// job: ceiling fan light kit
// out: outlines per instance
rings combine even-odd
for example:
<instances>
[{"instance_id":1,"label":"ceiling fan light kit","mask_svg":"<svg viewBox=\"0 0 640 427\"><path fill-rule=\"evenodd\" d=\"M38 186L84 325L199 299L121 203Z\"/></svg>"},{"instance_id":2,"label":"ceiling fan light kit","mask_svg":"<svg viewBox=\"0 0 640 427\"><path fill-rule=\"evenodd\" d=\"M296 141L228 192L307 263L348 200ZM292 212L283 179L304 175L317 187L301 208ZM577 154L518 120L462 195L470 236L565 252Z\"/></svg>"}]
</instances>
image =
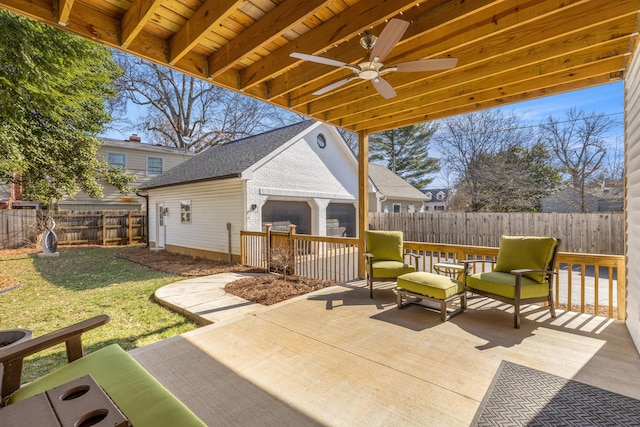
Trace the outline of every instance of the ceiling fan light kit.
<instances>
[{"instance_id":1,"label":"ceiling fan light kit","mask_svg":"<svg viewBox=\"0 0 640 427\"><path fill-rule=\"evenodd\" d=\"M395 18L392 18L378 37L365 30L364 35L360 40L360 45L369 52L369 60L353 65L343 62L319 56L293 52L290 56L295 58L327 65L345 68L350 70L356 75L338 81L315 91L311 95L322 95L340 87L356 79L372 81L374 87L383 98L388 99L396 96L396 92L390 84L380 76L393 72L420 72L450 69L456 66L457 58L442 58L418 60L386 66L382 62L400 40L408 28L409 22Z\"/></svg>"}]
</instances>

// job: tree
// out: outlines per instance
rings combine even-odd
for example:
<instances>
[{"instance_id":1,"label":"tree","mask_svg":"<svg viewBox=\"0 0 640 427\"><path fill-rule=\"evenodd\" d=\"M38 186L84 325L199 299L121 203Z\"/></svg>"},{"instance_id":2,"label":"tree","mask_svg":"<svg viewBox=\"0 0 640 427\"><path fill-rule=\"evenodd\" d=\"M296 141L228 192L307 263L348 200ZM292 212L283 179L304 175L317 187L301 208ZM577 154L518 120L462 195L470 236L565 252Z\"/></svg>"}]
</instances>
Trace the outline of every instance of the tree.
<instances>
[{"instance_id":1,"label":"tree","mask_svg":"<svg viewBox=\"0 0 640 427\"><path fill-rule=\"evenodd\" d=\"M247 136L280 126L300 121L300 116L214 85L209 82L180 73L151 62L124 54L120 54L116 57L126 73L118 83L123 99L143 108L143 114L135 125L151 132L151 139L157 144L182 148L199 152L209 147ZM121 110L126 110L126 104L122 103Z\"/></svg>"},{"instance_id":2,"label":"tree","mask_svg":"<svg viewBox=\"0 0 640 427\"><path fill-rule=\"evenodd\" d=\"M457 179L457 196L458 202L466 196L468 209L472 211L491 210L503 211L508 210L534 210L538 208L540 197L554 187L558 174L550 167L548 153L540 146L531 142L535 140L532 129L522 125L518 116L512 113L506 114L499 110L483 110L478 112L448 118L439 122L439 130L435 138L440 150L442 159Z\"/></svg>"},{"instance_id":3,"label":"tree","mask_svg":"<svg viewBox=\"0 0 640 427\"><path fill-rule=\"evenodd\" d=\"M560 121L550 116L541 124L542 137L559 163L570 178L571 185L580 192L580 209L583 213L586 209L585 187L591 178L595 178L597 172L604 168L608 145L604 135L615 126L616 122L602 113L598 114L594 113L587 114L582 110L571 108L566 114L565 120Z\"/></svg>"},{"instance_id":4,"label":"tree","mask_svg":"<svg viewBox=\"0 0 640 427\"><path fill-rule=\"evenodd\" d=\"M74 195L79 189L94 197L102 197L102 189L96 180L105 179L122 190L126 190L127 177L96 158L101 143L94 135L101 131L111 119L106 104L118 95L114 85L122 71L113 60L110 50L93 42L0 10L0 174L4 182L9 182L13 176L21 176L24 197L47 204L53 198Z\"/></svg>"},{"instance_id":5,"label":"tree","mask_svg":"<svg viewBox=\"0 0 640 427\"><path fill-rule=\"evenodd\" d=\"M439 168L437 159L429 157L428 148L429 142L436 130L436 126L428 124L419 124L400 128L394 129L371 135L369 139L370 146L369 155L369 161L382 164L412 185L419 189L423 189L434 180L429 175L437 172Z\"/></svg>"},{"instance_id":6,"label":"tree","mask_svg":"<svg viewBox=\"0 0 640 427\"><path fill-rule=\"evenodd\" d=\"M498 212L510 212L539 211L541 207L541 200L560 184L560 176L556 168L552 166L550 154L544 144L537 143L530 147L513 146L503 151L485 155L481 163L479 175L483 176L480 185L480 203L482 210Z\"/></svg>"}]
</instances>

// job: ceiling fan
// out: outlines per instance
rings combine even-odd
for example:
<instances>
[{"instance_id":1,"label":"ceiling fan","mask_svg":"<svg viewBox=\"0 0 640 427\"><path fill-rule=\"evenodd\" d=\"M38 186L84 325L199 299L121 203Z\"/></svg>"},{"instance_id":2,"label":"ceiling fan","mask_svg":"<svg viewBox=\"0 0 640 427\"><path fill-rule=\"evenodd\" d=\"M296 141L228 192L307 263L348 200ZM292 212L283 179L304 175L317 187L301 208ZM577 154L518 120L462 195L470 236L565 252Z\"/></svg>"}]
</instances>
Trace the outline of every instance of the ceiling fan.
<instances>
[{"instance_id":1,"label":"ceiling fan","mask_svg":"<svg viewBox=\"0 0 640 427\"><path fill-rule=\"evenodd\" d=\"M369 60L354 65L324 57L294 52L289 55L295 58L327 65L346 68L353 71L356 75L335 82L312 93L314 95L321 95L340 87L355 79L370 80L375 88L383 98L388 99L396 96L395 89L381 76L393 72L412 72L431 71L449 69L455 67L457 63L457 58L442 58L418 60L385 66L382 62L403 36L410 22L394 18L388 22L378 38L366 30L360 41L361 46L369 51Z\"/></svg>"}]
</instances>

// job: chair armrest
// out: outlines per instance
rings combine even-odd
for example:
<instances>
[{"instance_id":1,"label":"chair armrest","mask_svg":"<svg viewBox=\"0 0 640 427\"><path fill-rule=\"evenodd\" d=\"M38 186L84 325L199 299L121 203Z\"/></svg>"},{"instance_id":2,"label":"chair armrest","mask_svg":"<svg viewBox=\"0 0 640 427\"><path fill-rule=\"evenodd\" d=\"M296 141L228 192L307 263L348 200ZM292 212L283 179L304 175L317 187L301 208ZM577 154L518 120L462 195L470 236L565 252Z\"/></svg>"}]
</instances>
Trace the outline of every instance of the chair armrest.
<instances>
[{"instance_id":1,"label":"chair armrest","mask_svg":"<svg viewBox=\"0 0 640 427\"><path fill-rule=\"evenodd\" d=\"M28 356L35 354L41 351L64 342L66 345L67 357L68 363L78 359L84 355L81 338L83 333L110 322L109 316L105 315L99 315L75 324L41 336L11 346L5 347L0 349L0 362L3 366L0 387L0 395L3 399L12 393L20 387L22 371L23 359Z\"/></svg>"},{"instance_id":2,"label":"chair armrest","mask_svg":"<svg viewBox=\"0 0 640 427\"><path fill-rule=\"evenodd\" d=\"M548 270L544 270L524 269L515 269L510 271L511 274L517 275L521 275L529 273L540 273L553 274L557 275L558 274L556 271Z\"/></svg>"},{"instance_id":3,"label":"chair armrest","mask_svg":"<svg viewBox=\"0 0 640 427\"><path fill-rule=\"evenodd\" d=\"M410 252L405 254L405 255L409 255L413 260L413 263L416 270L418 270L419 265L419 255L415 254L415 253Z\"/></svg>"},{"instance_id":4,"label":"chair armrest","mask_svg":"<svg viewBox=\"0 0 640 427\"><path fill-rule=\"evenodd\" d=\"M366 259L373 259L374 257L374 255L370 253L364 253L365 260Z\"/></svg>"}]
</instances>

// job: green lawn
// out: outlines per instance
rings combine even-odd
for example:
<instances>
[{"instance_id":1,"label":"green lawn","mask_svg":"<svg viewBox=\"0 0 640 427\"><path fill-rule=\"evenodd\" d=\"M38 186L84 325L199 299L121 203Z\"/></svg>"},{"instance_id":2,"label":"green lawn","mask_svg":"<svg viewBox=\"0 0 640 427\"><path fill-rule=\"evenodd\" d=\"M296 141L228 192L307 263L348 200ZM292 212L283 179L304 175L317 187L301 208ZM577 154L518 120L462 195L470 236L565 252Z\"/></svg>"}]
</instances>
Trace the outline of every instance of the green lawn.
<instances>
[{"instance_id":1,"label":"green lawn","mask_svg":"<svg viewBox=\"0 0 640 427\"><path fill-rule=\"evenodd\" d=\"M154 302L153 295L155 290L165 285L183 279L178 276L162 273L116 257L117 253L127 249L122 247L98 248L59 248L60 256L41 258L36 255L7 255L0 251L0 274L14 277L22 283L21 288L0 294L0 329L24 328L32 330L35 337L98 314L108 314L112 322L82 335L86 353L116 342L126 350L146 345L196 328L194 323ZM27 382L65 363L64 344L26 359L23 382Z\"/></svg>"}]
</instances>

